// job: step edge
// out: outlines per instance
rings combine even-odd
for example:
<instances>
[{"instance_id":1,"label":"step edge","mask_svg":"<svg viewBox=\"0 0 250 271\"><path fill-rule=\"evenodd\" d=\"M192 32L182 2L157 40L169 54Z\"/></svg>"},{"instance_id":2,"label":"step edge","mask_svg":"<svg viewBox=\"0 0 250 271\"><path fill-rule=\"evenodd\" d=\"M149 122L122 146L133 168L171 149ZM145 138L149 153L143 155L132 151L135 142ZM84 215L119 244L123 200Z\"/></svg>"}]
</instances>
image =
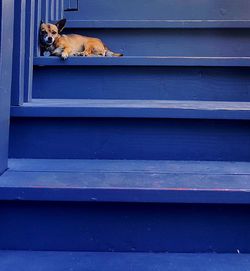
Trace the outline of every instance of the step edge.
<instances>
[{"instance_id":1,"label":"step edge","mask_svg":"<svg viewBox=\"0 0 250 271\"><path fill-rule=\"evenodd\" d=\"M145 100L92 100L88 99L84 100L58 99L35 99L32 101L19 106L11 106L11 117L72 117L76 118L80 117L85 118L94 118L98 117L103 118L154 118L187 119L218 119L241 120L250 120L250 102L229 102L207 101L188 101Z\"/></svg>"},{"instance_id":2,"label":"step edge","mask_svg":"<svg viewBox=\"0 0 250 271\"><path fill-rule=\"evenodd\" d=\"M62 60L57 57L49 57L42 56L38 57L35 57L33 62L34 66L61 66L65 67L72 66L191 66L195 66L230 67L250 67L250 56L238 57L203 57L175 56L125 56L117 58L118 57L71 57L66 60Z\"/></svg>"}]
</instances>

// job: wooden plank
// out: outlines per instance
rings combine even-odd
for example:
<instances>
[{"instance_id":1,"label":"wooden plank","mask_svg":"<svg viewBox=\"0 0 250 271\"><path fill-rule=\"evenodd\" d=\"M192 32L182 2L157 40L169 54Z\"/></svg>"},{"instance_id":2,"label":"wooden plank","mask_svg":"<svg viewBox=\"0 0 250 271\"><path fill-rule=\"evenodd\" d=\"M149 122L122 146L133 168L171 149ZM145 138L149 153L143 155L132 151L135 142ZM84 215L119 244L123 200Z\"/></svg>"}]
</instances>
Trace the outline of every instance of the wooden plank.
<instances>
[{"instance_id":1,"label":"wooden plank","mask_svg":"<svg viewBox=\"0 0 250 271\"><path fill-rule=\"evenodd\" d=\"M53 171L13 171L9 170L2 175L0 184L1 190L15 188L19 189L23 188L39 190L43 191L57 189L67 193L67 188L73 190L84 193L84 190L102 190L105 195L105 190L113 191L111 190L124 191L128 191L140 194L147 191L153 193L158 191L166 194L165 199L168 203L167 192L179 192L180 198L176 200L182 200L181 196L182 192L195 192L199 195L199 192L211 192L218 193L229 192L228 194L235 192L247 192L248 200L250 200L250 174L236 174L188 173L179 173L178 171L174 173L165 173L156 171L148 172L143 170L133 171L122 170L114 172L87 170L81 172ZM156 202L164 200L155 198ZM211 199L202 199L206 202ZM0 195L4 198L4 193ZM127 195L128 199L132 196Z\"/></svg>"},{"instance_id":2,"label":"wooden plank","mask_svg":"<svg viewBox=\"0 0 250 271\"><path fill-rule=\"evenodd\" d=\"M59 3L58 12L58 20L62 19L63 17L64 19L64 0L57 0L59 1L58 5Z\"/></svg>"},{"instance_id":3,"label":"wooden plank","mask_svg":"<svg viewBox=\"0 0 250 271\"><path fill-rule=\"evenodd\" d=\"M0 196L1 200L43 201L88 202L114 202L153 203L161 203L224 204L250 204L250 187L246 185L250 180L249 175L237 176L212 176L194 175L190 174L186 175L165 174L155 175L150 177L145 174L125 174L91 173L87 174L81 173L67 173L17 172L7 172L1 177ZM184 183L189 185L183 185Z\"/></svg>"},{"instance_id":4,"label":"wooden plank","mask_svg":"<svg viewBox=\"0 0 250 271\"><path fill-rule=\"evenodd\" d=\"M24 81L24 95L23 99L25 103L30 101L32 97L33 75L33 67L34 45L34 34L35 28L34 30L35 20L35 1L31 0L26 0L26 13L25 33L26 37L25 42L25 60Z\"/></svg>"},{"instance_id":5,"label":"wooden plank","mask_svg":"<svg viewBox=\"0 0 250 271\"><path fill-rule=\"evenodd\" d=\"M0 251L0 262L2 271L21 271L25 265L25 271L32 271L37 269L39 265L39 271L54 271L69 270L80 271L85 270L100 271L151 271L153 270L162 271L168 270L169 271L196 271L200 270L207 271L244 271L250 269L250 258L249 254L243 254L239 255L235 254L217 254L213 253L207 254L193 254L145 253L122 253L72 252L43 252L21 251Z\"/></svg>"},{"instance_id":6,"label":"wooden plank","mask_svg":"<svg viewBox=\"0 0 250 271\"><path fill-rule=\"evenodd\" d=\"M49 22L49 14L51 10L50 2L49 1L51 0L43 0L41 4L41 19L45 22ZM38 27L40 25L40 21L39 23Z\"/></svg>"},{"instance_id":7,"label":"wooden plank","mask_svg":"<svg viewBox=\"0 0 250 271\"><path fill-rule=\"evenodd\" d=\"M49 21L52 21L56 19L55 3L56 0L49 0L49 9L50 13L49 16Z\"/></svg>"},{"instance_id":8,"label":"wooden plank","mask_svg":"<svg viewBox=\"0 0 250 271\"><path fill-rule=\"evenodd\" d=\"M250 161L250 155L249 151L250 141L250 128L249 121L230 120L198 119L128 118L55 118L29 118L11 118L10 137L10 145L9 152L11 158L40 158L63 159L93 159L148 160L191 160L214 161ZM32 146L32 148L26 148L27 145Z\"/></svg>"},{"instance_id":9,"label":"wooden plank","mask_svg":"<svg viewBox=\"0 0 250 271\"><path fill-rule=\"evenodd\" d=\"M73 17L72 20L67 20L67 28L77 29L78 28L107 28L111 29L120 28L129 28L142 29L146 28L149 29L154 28L158 29L161 28L165 29L169 29L173 28L174 29L178 28L180 29L185 28L189 29L189 28L193 29L204 28L202 29L210 28L208 29L215 28L246 28L250 28L250 20L81 20L83 19L73 20ZM67 16L67 12L65 15Z\"/></svg>"},{"instance_id":10,"label":"wooden plank","mask_svg":"<svg viewBox=\"0 0 250 271\"><path fill-rule=\"evenodd\" d=\"M134 173L138 172L151 173L170 173L201 174L205 175L209 174L218 175L246 175L250 174L250 164L247 162L233 162L211 161L173 161L153 160L149 161L145 160L90 160L68 159L9 159L9 171L36 172L79 172L92 173L90 172L115 173Z\"/></svg>"},{"instance_id":11,"label":"wooden plank","mask_svg":"<svg viewBox=\"0 0 250 271\"><path fill-rule=\"evenodd\" d=\"M13 200L17 198L23 200L64 201L134 202L181 203L226 203L245 204L250 203L250 176L247 163L199 162L167 162L135 161L83 161L79 162L64 160L60 161L46 160L40 160L33 162L29 160L25 162L20 161L21 166L16 166L19 161L13 160L13 169L9 169L0 179L0 199L5 200ZM84 162L86 164L80 169Z\"/></svg>"},{"instance_id":12,"label":"wooden plank","mask_svg":"<svg viewBox=\"0 0 250 271\"><path fill-rule=\"evenodd\" d=\"M14 24L14 38L15 50L13 50L13 65L12 80L11 105L19 105L23 103L24 99L24 89L25 67L25 49L26 37L25 33L26 27L25 23L26 17L26 0L15 1Z\"/></svg>"},{"instance_id":13,"label":"wooden plank","mask_svg":"<svg viewBox=\"0 0 250 271\"><path fill-rule=\"evenodd\" d=\"M12 106L11 111L11 116L16 117L109 117L116 118L121 117L138 118L178 118L189 119L193 118L198 119L239 119L250 120L250 102L225 102L193 101L139 100L102 100L64 99L35 99L30 103L26 103L22 106Z\"/></svg>"},{"instance_id":14,"label":"wooden plank","mask_svg":"<svg viewBox=\"0 0 250 271\"><path fill-rule=\"evenodd\" d=\"M64 61L57 57L34 57L34 65L39 66L97 66L136 66L204 66L233 67L250 67L250 57L186 57L182 56L178 57L160 56L159 57L155 56L141 56L143 57L135 56L127 56L118 58L106 57L107 58L99 57L72 57Z\"/></svg>"},{"instance_id":15,"label":"wooden plank","mask_svg":"<svg viewBox=\"0 0 250 271\"><path fill-rule=\"evenodd\" d=\"M36 0L35 3L35 16L34 33L34 56L36 56L36 57L40 55L39 37L39 28L41 20L45 18L42 18L42 11L44 11L44 4L42 5L42 0Z\"/></svg>"},{"instance_id":16,"label":"wooden plank","mask_svg":"<svg viewBox=\"0 0 250 271\"><path fill-rule=\"evenodd\" d=\"M11 88L12 66L12 58L13 38L13 34L14 0L2 0L0 4L0 67L0 176L7 167L8 152L9 118L10 102Z\"/></svg>"},{"instance_id":17,"label":"wooden plank","mask_svg":"<svg viewBox=\"0 0 250 271\"><path fill-rule=\"evenodd\" d=\"M92 0L87 0L83 1L79 1L79 11L71 13L70 12L66 13L68 20L82 20L80 19L90 20L163 20L167 19L172 20L201 20L199 21L208 20L249 20L250 18L249 14L250 4L248 0L228 1L230 0L201 0L203 1L191 0L187 1L183 0L154 0L156 1L145 0L129 1L125 3L123 0L109 0L105 2L102 0L97 0L93 2Z\"/></svg>"},{"instance_id":18,"label":"wooden plank","mask_svg":"<svg viewBox=\"0 0 250 271\"><path fill-rule=\"evenodd\" d=\"M33 98L40 99L75 99L130 100L148 100L209 101L250 102L250 68L208 67L163 67L112 66L66 66L47 66L34 68L34 79ZM73 81L75 87L71 86Z\"/></svg>"}]
</instances>

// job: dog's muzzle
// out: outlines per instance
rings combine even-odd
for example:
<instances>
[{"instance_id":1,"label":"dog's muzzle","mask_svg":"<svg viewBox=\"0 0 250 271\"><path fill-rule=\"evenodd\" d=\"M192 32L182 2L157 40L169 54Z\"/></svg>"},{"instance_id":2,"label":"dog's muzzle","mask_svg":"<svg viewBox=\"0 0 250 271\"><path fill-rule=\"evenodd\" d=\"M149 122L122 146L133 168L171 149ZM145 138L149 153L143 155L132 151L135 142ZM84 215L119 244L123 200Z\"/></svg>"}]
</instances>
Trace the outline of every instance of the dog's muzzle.
<instances>
[{"instance_id":1,"label":"dog's muzzle","mask_svg":"<svg viewBox=\"0 0 250 271\"><path fill-rule=\"evenodd\" d=\"M54 38L52 37L45 37L44 40L47 45L52 45L54 42Z\"/></svg>"},{"instance_id":2,"label":"dog's muzzle","mask_svg":"<svg viewBox=\"0 0 250 271\"><path fill-rule=\"evenodd\" d=\"M52 45L54 42L54 38L46 36L45 37L41 37L41 44L48 45Z\"/></svg>"}]
</instances>

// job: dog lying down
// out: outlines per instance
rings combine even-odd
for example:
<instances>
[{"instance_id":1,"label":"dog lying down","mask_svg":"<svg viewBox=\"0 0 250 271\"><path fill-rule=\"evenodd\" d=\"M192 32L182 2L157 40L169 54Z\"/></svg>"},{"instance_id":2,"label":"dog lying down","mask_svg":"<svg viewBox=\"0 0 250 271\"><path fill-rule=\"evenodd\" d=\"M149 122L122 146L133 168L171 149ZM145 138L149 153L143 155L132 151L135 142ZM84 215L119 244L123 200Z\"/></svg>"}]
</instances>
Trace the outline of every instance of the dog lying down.
<instances>
[{"instance_id":1,"label":"dog lying down","mask_svg":"<svg viewBox=\"0 0 250 271\"><path fill-rule=\"evenodd\" d=\"M41 54L43 55L47 54L56 56L60 56L64 60L71 56L106 56L119 57L123 54L113 52L108 49L101 40L97 38L93 38L75 34L63 35L60 34L64 28L66 23L66 19L64 19L59 21L55 24L45 23L41 22L40 29L40 40Z\"/></svg>"}]
</instances>

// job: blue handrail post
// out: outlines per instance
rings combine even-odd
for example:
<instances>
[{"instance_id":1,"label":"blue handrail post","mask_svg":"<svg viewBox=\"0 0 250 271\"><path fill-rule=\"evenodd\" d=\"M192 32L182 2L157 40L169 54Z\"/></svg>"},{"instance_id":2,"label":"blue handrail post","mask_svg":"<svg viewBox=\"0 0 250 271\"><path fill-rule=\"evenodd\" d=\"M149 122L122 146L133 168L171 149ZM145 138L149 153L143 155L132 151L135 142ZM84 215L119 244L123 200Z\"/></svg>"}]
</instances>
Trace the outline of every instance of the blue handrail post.
<instances>
[{"instance_id":1,"label":"blue handrail post","mask_svg":"<svg viewBox=\"0 0 250 271\"><path fill-rule=\"evenodd\" d=\"M10 102L11 88L12 66L12 59L13 37L14 0L2 0L0 3L0 175L7 169L8 153L9 122L10 112Z\"/></svg>"}]
</instances>

